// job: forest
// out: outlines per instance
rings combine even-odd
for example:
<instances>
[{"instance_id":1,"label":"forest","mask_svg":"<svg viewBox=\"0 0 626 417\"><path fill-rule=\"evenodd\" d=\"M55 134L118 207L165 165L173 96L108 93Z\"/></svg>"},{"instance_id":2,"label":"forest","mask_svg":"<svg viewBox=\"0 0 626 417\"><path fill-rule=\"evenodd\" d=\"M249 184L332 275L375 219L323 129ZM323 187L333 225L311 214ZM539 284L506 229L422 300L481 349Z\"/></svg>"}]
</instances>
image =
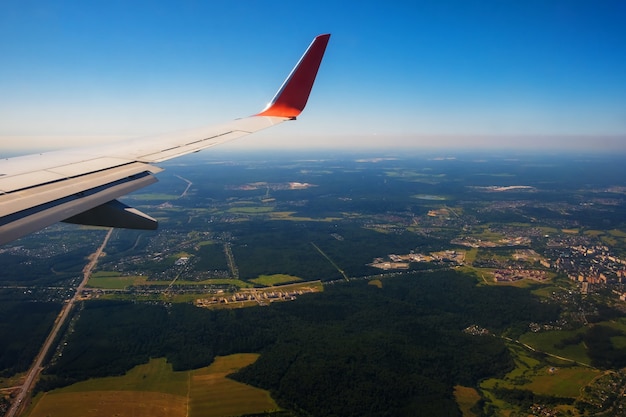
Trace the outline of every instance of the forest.
<instances>
[{"instance_id":1,"label":"forest","mask_svg":"<svg viewBox=\"0 0 626 417\"><path fill-rule=\"evenodd\" d=\"M269 390L281 406L297 414L314 416L415 415L416 411L430 415L461 415L452 396L453 385L475 386L481 378L502 375L514 366L503 339L490 336L473 336L463 332L464 328L476 324L496 334L516 335L526 331L529 322L550 322L558 317L558 307L540 302L524 288L477 286L476 278L451 271L439 271L432 273L414 273L384 280L381 289L364 281L327 285L324 292L303 296L294 302L248 309L211 311L184 304L148 304L106 301L87 301L79 311L61 356L56 356L39 385L38 390L47 390L87 378L121 374L152 357L166 357L176 370L191 369L210 364L215 356L241 352L258 352L262 355L257 362L236 374L232 378Z\"/></svg>"},{"instance_id":2,"label":"forest","mask_svg":"<svg viewBox=\"0 0 626 417\"><path fill-rule=\"evenodd\" d=\"M57 302L31 301L20 290L2 289L0 293L0 315L3 319L0 325L0 377L8 377L20 372L27 370L51 329L55 319L61 308L61 304Z\"/></svg>"}]
</instances>

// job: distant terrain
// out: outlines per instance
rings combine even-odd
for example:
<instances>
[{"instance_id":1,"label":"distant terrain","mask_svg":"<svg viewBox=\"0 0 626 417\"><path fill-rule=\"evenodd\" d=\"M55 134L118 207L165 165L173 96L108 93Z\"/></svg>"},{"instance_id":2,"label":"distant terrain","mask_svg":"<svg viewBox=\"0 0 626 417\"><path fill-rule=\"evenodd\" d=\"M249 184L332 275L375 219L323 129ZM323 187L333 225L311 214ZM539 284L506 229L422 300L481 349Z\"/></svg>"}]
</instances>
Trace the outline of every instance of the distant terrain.
<instances>
[{"instance_id":1,"label":"distant terrain","mask_svg":"<svg viewBox=\"0 0 626 417\"><path fill-rule=\"evenodd\" d=\"M212 365L217 357L246 353L260 355L233 370L226 383L266 391L266 399L241 410L224 409L223 415L349 415L552 416L622 415L626 399L626 176L620 155L435 154L431 155L269 154L246 155L223 152L194 155L167 165L157 184L127 197L128 202L160 220L159 231L114 230L71 316L48 359L25 415L64 415L62 397L84 391L87 383L102 388L110 378L127 378L147 366L146 378L158 375L168 383L127 387L141 404L157 391L173 398L162 410L193 406L195 398L223 398L224 405L233 403L227 391L215 397L208 385L199 385L194 395L188 394L183 380ZM65 301L74 295L88 257L101 245L107 230L59 224L0 248L0 386L4 395L0 410L6 409ZM119 409L121 414L156 411ZM78 401L73 412L82 415Z\"/></svg>"}]
</instances>

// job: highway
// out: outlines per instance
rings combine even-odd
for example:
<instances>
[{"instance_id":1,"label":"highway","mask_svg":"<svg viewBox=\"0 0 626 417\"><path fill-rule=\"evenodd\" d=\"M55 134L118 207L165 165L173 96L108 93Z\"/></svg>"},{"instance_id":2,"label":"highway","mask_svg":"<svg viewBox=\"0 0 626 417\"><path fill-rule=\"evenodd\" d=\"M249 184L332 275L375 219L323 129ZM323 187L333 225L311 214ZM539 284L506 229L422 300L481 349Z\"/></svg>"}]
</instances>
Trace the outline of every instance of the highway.
<instances>
[{"instance_id":1,"label":"highway","mask_svg":"<svg viewBox=\"0 0 626 417\"><path fill-rule=\"evenodd\" d=\"M16 417L24 409L25 399L28 398L37 379L42 370L42 364L53 344L60 330L63 326L73 306L79 297L88 281L92 271L107 244L112 233L113 229L109 229L101 245L90 257L90 261L83 270L83 279L76 289L75 293L71 299L65 303L56 319L52 330L46 339L41 349L28 372L25 380L21 388L19 393L15 398L5 417Z\"/></svg>"}]
</instances>

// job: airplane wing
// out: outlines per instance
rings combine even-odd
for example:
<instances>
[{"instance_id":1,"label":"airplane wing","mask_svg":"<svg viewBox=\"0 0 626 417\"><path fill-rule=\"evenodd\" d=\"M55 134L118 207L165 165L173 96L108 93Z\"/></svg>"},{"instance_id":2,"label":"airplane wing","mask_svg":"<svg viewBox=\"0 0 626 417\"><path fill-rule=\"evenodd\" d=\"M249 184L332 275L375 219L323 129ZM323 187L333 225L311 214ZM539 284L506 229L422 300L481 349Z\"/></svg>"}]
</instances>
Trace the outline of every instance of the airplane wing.
<instances>
[{"instance_id":1,"label":"airplane wing","mask_svg":"<svg viewBox=\"0 0 626 417\"><path fill-rule=\"evenodd\" d=\"M0 160L0 245L9 242L59 221L78 224L141 229L156 229L157 223L155 219L116 200L119 197L156 182L154 175L162 170L152 164L201 150L296 118L305 107L329 39L329 33L315 38L282 85L268 106L260 113L216 126L210 126L152 137L139 138L118 143L71 150L55 151Z\"/></svg>"}]
</instances>

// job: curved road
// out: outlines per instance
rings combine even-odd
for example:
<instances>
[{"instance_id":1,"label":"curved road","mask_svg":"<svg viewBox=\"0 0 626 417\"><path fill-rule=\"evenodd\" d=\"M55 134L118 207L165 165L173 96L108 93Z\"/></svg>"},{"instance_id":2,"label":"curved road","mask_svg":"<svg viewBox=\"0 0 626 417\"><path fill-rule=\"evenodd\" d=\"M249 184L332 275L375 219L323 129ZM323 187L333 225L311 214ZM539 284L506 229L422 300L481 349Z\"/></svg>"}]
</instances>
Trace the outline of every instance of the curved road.
<instances>
[{"instance_id":1,"label":"curved road","mask_svg":"<svg viewBox=\"0 0 626 417\"><path fill-rule=\"evenodd\" d=\"M69 301L65 303L56 319L52 330L46 339L40 351L30 369L18 395L15 398L11 407L4 417L15 417L22 411L25 400L29 395L37 378L42 370L42 364L59 332L68 317L71 310L89 279L92 270L97 263L111 235L113 229L109 229L102 244L90 257L90 261L83 270L83 278L81 282L78 286L74 295Z\"/></svg>"}]
</instances>

